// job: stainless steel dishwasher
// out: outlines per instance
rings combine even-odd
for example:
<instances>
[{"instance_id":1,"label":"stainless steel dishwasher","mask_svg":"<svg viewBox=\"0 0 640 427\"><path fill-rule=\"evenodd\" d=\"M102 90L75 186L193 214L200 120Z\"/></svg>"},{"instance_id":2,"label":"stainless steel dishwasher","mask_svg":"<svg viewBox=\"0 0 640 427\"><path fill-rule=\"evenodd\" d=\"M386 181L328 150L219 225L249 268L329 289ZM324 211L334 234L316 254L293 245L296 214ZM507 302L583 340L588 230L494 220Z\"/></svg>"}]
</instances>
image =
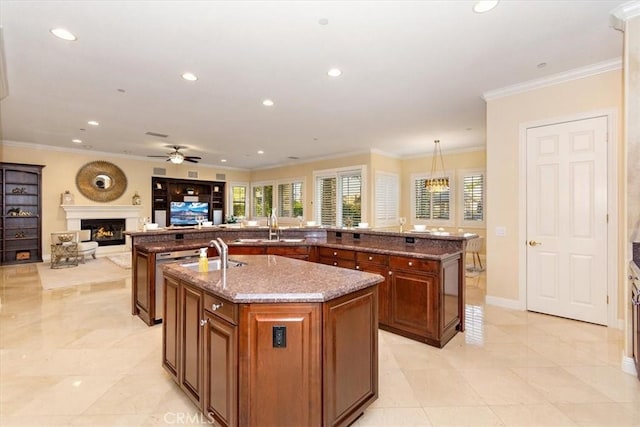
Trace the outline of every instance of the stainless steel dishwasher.
<instances>
[{"instance_id":1,"label":"stainless steel dishwasher","mask_svg":"<svg viewBox=\"0 0 640 427\"><path fill-rule=\"evenodd\" d=\"M199 255L199 249L191 249L187 250L183 250L179 251L156 253L155 274L156 277L155 282L155 295L156 309L155 311L156 315L154 320L156 324L162 320L164 312L164 308L163 304L164 298L163 294L164 280L162 272L162 265L167 263L178 262L186 260L197 260Z\"/></svg>"}]
</instances>

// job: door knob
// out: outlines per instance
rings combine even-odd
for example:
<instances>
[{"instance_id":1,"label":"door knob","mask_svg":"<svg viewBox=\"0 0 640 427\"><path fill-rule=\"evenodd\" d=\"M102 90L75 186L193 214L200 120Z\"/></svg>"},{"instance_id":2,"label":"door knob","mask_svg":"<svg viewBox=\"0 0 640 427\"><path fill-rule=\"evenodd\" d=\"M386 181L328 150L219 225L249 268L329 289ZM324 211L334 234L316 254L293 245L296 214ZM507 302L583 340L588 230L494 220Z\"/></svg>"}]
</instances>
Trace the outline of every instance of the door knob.
<instances>
[{"instance_id":1,"label":"door knob","mask_svg":"<svg viewBox=\"0 0 640 427\"><path fill-rule=\"evenodd\" d=\"M533 240L531 240L528 242L529 246L533 246L542 245L542 243L541 242L537 242Z\"/></svg>"}]
</instances>

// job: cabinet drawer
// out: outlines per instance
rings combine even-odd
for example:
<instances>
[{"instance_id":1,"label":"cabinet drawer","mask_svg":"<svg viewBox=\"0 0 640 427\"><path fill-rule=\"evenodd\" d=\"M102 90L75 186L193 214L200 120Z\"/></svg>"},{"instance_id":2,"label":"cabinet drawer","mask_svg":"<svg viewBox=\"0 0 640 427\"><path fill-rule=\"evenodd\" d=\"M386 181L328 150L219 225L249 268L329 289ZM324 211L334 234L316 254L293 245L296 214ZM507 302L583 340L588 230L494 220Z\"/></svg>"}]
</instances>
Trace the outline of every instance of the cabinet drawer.
<instances>
[{"instance_id":1,"label":"cabinet drawer","mask_svg":"<svg viewBox=\"0 0 640 427\"><path fill-rule=\"evenodd\" d=\"M233 303L227 301L221 298L205 293L204 298L204 309L209 312L219 317L224 319L233 324L237 324L238 318L238 312L237 305Z\"/></svg>"},{"instance_id":2,"label":"cabinet drawer","mask_svg":"<svg viewBox=\"0 0 640 427\"><path fill-rule=\"evenodd\" d=\"M308 246L269 246L265 249L267 254L276 255L281 255L285 256L290 255L308 255Z\"/></svg>"},{"instance_id":3,"label":"cabinet drawer","mask_svg":"<svg viewBox=\"0 0 640 427\"><path fill-rule=\"evenodd\" d=\"M356 252L356 261L359 263L367 263L372 264L387 265L388 260L388 256L381 254L369 252Z\"/></svg>"},{"instance_id":4,"label":"cabinet drawer","mask_svg":"<svg viewBox=\"0 0 640 427\"><path fill-rule=\"evenodd\" d=\"M408 257L395 256L391 256L389 259L389 265L391 269L400 269L409 271L424 272L433 272L437 273L439 271L438 266L439 265L438 261L423 259Z\"/></svg>"},{"instance_id":5,"label":"cabinet drawer","mask_svg":"<svg viewBox=\"0 0 640 427\"><path fill-rule=\"evenodd\" d=\"M319 252L320 257L348 260L355 260L355 255L354 251L342 249L336 249L332 248L320 247Z\"/></svg>"},{"instance_id":6,"label":"cabinet drawer","mask_svg":"<svg viewBox=\"0 0 640 427\"><path fill-rule=\"evenodd\" d=\"M342 259L333 257L319 257L319 263L345 268L354 269L355 267L355 260Z\"/></svg>"}]
</instances>

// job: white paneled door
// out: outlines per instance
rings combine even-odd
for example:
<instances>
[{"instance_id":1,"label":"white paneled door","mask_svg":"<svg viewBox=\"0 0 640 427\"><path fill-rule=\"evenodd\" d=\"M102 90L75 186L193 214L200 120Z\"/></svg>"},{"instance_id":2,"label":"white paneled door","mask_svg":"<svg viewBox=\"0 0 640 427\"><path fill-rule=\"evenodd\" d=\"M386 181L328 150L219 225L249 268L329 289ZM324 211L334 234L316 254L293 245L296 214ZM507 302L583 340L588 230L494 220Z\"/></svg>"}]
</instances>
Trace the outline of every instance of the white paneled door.
<instances>
[{"instance_id":1,"label":"white paneled door","mask_svg":"<svg viewBox=\"0 0 640 427\"><path fill-rule=\"evenodd\" d=\"M607 117L586 119L527 129L527 309L534 311L605 325L607 319Z\"/></svg>"}]
</instances>

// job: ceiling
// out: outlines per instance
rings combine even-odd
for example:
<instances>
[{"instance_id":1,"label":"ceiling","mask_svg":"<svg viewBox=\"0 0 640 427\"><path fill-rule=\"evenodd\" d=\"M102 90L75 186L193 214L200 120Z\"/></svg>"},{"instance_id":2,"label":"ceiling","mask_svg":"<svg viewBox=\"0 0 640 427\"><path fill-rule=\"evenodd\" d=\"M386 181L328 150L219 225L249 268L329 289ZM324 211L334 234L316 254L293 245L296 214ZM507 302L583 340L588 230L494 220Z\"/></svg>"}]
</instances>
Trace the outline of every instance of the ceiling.
<instances>
[{"instance_id":1,"label":"ceiling","mask_svg":"<svg viewBox=\"0 0 640 427\"><path fill-rule=\"evenodd\" d=\"M609 26L610 12L624 1L526 1L502 0L495 9L482 15L472 12L473 1L231 1L0 1L0 23L2 27L9 95L0 102L2 140L112 153L133 157L167 154L171 145L185 145L184 155L201 156L203 165L255 169L374 150L403 158L432 152L434 139L440 139L443 151L482 148L485 144L485 92L623 56L622 34ZM78 36L78 41L62 41L48 31L61 26ZM184 81L181 76L186 70L199 76L196 82ZM340 78L326 75L332 66L343 70ZM272 99L276 105L264 107L263 99ZM145 132L167 134L166 138L150 136ZM88 120L98 120L99 126L87 125Z\"/></svg>"}]
</instances>

